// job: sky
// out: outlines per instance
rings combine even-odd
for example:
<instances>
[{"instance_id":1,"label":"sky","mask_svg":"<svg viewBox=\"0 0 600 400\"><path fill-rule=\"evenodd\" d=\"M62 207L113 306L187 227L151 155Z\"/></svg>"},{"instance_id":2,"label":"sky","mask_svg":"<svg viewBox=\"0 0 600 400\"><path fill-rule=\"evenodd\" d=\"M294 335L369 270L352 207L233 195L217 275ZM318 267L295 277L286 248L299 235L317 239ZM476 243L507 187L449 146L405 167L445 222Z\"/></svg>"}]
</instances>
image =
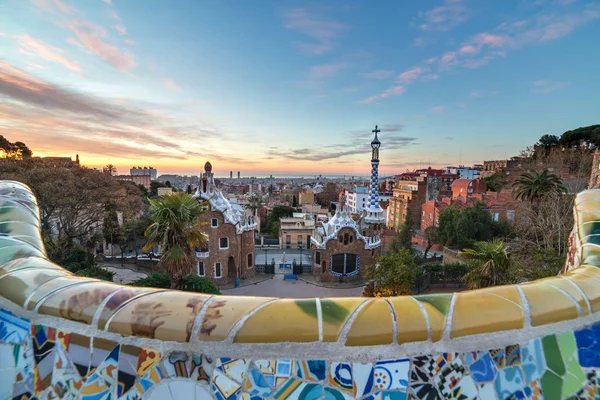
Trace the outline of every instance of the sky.
<instances>
[{"instance_id":1,"label":"sky","mask_svg":"<svg viewBox=\"0 0 600 400\"><path fill-rule=\"evenodd\" d=\"M218 177L241 171L242 176L284 175L370 175L370 142L375 124L381 128L380 173L386 176L422 166L468 165L515 155L546 133L559 135L567 130L599 122L600 1L580 0L515 0L329 1L79 0L5 0L0 3L0 134L12 141L24 141L37 156L79 156L83 164L94 168L113 163L121 174L133 166L153 166L163 173L198 174L208 159Z\"/></svg>"}]
</instances>

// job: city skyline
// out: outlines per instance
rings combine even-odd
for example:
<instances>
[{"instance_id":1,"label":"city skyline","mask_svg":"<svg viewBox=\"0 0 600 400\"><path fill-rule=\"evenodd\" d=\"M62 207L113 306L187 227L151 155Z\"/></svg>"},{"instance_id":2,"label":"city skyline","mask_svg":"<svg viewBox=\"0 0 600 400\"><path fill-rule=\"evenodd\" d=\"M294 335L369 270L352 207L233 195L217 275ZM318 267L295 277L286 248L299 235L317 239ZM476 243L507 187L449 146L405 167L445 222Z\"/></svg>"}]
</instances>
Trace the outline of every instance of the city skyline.
<instances>
[{"instance_id":1,"label":"city skyline","mask_svg":"<svg viewBox=\"0 0 600 400\"><path fill-rule=\"evenodd\" d=\"M259 3L143 2L116 0L69 1L65 0L7 0L0 17L0 134L12 141L23 141L39 156L80 156L84 165L98 168L111 162L121 172L138 165L152 165L162 174L197 175L207 159L225 176L242 171L245 176L291 175L366 176L369 170L371 130L377 123L381 128L381 176L391 175L422 166L469 165L513 156L546 133L558 135L567 130L599 122L592 96L600 87L594 69L599 57L594 37L600 37L600 5L592 1L574 0L494 1L442 0L411 4L384 3L373 6L335 2L325 4L264 1Z\"/></svg>"}]
</instances>

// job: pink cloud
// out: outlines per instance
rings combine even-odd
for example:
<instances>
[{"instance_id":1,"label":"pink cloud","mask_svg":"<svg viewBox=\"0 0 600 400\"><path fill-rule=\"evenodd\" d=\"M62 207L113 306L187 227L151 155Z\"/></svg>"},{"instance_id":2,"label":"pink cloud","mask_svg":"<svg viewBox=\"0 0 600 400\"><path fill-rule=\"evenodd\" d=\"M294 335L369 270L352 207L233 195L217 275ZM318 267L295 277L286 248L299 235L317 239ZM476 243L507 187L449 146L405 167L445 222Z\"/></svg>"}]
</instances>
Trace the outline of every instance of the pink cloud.
<instances>
[{"instance_id":1,"label":"pink cloud","mask_svg":"<svg viewBox=\"0 0 600 400\"><path fill-rule=\"evenodd\" d=\"M390 77L393 75L394 71L388 70L376 70L371 72L362 74L364 77L370 79L385 79Z\"/></svg>"},{"instance_id":2,"label":"pink cloud","mask_svg":"<svg viewBox=\"0 0 600 400\"><path fill-rule=\"evenodd\" d=\"M409 84L416 80L424 71L424 69L420 67L415 67L402 73L397 77L398 80L406 84Z\"/></svg>"},{"instance_id":3,"label":"pink cloud","mask_svg":"<svg viewBox=\"0 0 600 400\"><path fill-rule=\"evenodd\" d=\"M128 45L135 45L136 42L132 40L128 39L125 39L123 42Z\"/></svg>"},{"instance_id":4,"label":"pink cloud","mask_svg":"<svg viewBox=\"0 0 600 400\"><path fill-rule=\"evenodd\" d=\"M117 31L119 35L126 35L127 33L127 28L123 25L116 25L112 27Z\"/></svg>"},{"instance_id":5,"label":"pink cloud","mask_svg":"<svg viewBox=\"0 0 600 400\"><path fill-rule=\"evenodd\" d=\"M35 54L47 60L58 63L71 70L76 71L81 71L81 69L77 63L68 59L68 58L61 54L64 50L47 45L39 40L32 37L28 34L25 34L20 36L15 36L21 48L25 53L30 55Z\"/></svg>"},{"instance_id":6,"label":"pink cloud","mask_svg":"<svg viewBox=\"0 0 600 400\"><path fill-rule=\"evenodd\" d=\"M327 64L315 66L311 67L309 71L309 80L318 80L329 77L333 76L348 66L342 63L338 63L336 64Z\"/></svg>"},{"instance_id":7,"label":"pink cloud","mask_svg":"<svg viewBox=\"0 0 600 400\"><path fill-rule=\"evenodd\" d=\"M423 14L424 22L419 26L422 31L447 31L459 25L470 17L470 11L462 4L460 0L446 0L443 5L430 9Z\"/></svg>"},{"instance_id":8,"label":"pink cloud","mask_svg":"<svg viewBox=\"0 0 600 400\"><path fill-rule=\"evenodd\" d=\"M73 9L72 7L68 5L63 3L59 0L54 0L54 3L59 10L65 13L70 13Z\"/></svg>"},{"instance_id":9,"label":"pink cloud","mask_svg":"<svg viewBox=\"0 0 600 400\"><path fill-rule=\"evenodd\" d=\"M536 87L531 92L538 93L548 93L564 88L570 84L567 82L551 82L544 80L532 81L532 85Z\"/></svg>"},{"instance_id":10,"label":"pink cloud","mask_svg":"<svg viewBox=\"0 0 600 400\"><path fill-rule=\"evenodd\" d=\"M441 106L436 106L430 109L432 110L429 111L436 113L440 113L446 110L446 108L447 107L439 105Z\"/></svg>"},{"instance_id":11,"label":"pink cloud","mask_svg":"<svg viewBox=\"0 0 600 400\"><path fill-rule=\"evenodd\" d=\"M474 54L479 52L479 48L476 47L472 45L464 45L466 46L462 46L459 50L459 53L464 54Z\"/></svg>"},{"instance_id":12,"label":"pink cloud","mask_svg":"<svg viewBox=\"0 0 600 400\"><path fill-rule=\"evenodd\" d=\"M94 54L117 69L122 72L130 72L136 65L134 58L129 52L121 50L103 40L107 35L106 30L88 21L75 21L68 24L68 28L72 31L80 42Z\"/></svg>"},{"instance_id":13,"label":"pink cloud","mask_svg":"<svg viewBox=\"0 0 600 400\"><path fill-rule=\"evenodd\" d=\"M102 0L103 2L109 5L112 5L112 0Z\"/></svg>"},{"instance_id":14,"label":"pink cloud","mask_svg":"<svg viewBox=\"0 0 600 400\"><path fill-rule=\"evenodd\" d=\"M379 94L377 95L371 96L360 101L359 102L359 103L364 104L372 103L376 101L381 99L386 98L393 96L397 96L401 94L406 90L403 86L395 86L393 87L385 90Z\"/></svg>"},{"instance_id":15,"label":"pink cloud","mask_svg":"<svg viewBox=\"0 0 600 400\"><path fill-rule=\"evenodd\" d=\"M318 43L296 43L297 46L304 51L315 54L322 54L331 51L333 47L332 44L333 39L340 37L343 31L347 29L346 25L333 21L329 21L317 18L309 14L305 9L299 8L295 8L288 11L284 14L284 27L295 31L310 37Z\"/></svg>"},{"instance_id":16,"label":"pink cloud","mask_svg":"<svg viewBox=\"0 0 600 400\"><path fill-rule=\"evenodd\" d=\"M473 41L480 44L484 44L490 47L499 47L505 45L509 40L508 36L503 35L499 35L487 33L480 33L473 38Z\"/></svg>"},{"instance_id":17,"label":"pink cloud","mask_svg":"<svg viewBox=\"0 0 600 400\"><path fill-rule=\"evenodd\" d=\"M179 91L180 89L180 88L175 82L172 78L164 78L162 81L163 85L168 89L174 91Z\"/></svg>"}]
</instances>

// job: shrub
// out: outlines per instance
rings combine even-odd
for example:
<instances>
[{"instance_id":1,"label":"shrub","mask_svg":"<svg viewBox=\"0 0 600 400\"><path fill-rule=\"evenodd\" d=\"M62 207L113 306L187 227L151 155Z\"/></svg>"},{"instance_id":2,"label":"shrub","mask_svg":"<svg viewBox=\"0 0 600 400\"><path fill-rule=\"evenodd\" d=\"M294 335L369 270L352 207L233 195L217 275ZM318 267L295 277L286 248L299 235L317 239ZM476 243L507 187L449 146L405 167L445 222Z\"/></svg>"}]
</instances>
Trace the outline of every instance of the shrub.
<instances>
[{"instance_id":1,"label":"shrub","mask_svg":"<svg viewBox=\"0 0 600 400\"><path fill-rule=\"evenodd\" d=\"M196 275L189 275L184 278L182 290L189 292L205 293L210 294L221 294L217 287L216 287L212 281L204 277L200 277ZM171 287L169 274L164 273L156 273L148 276L131 282L130 285L135 286L167 289Z\"/></svg>"}]
</instances>

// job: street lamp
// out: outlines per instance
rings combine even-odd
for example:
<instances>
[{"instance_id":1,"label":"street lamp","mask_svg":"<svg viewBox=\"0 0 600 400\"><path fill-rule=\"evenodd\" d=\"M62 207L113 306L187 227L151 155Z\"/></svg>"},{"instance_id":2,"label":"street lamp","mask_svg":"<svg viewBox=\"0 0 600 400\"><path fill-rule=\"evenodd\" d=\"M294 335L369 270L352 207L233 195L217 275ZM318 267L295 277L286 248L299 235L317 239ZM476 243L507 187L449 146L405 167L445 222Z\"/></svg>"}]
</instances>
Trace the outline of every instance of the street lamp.
<instances>
[{"instance_id":1,"label":"street lamp","mask_svg":"<svg viewBox=\"0 0 600 400\"><path fill-rule=\"evenodd\" d=\"M300 257L301 257L300 261L300 265L302 268L302 257L303 247L300 243L300 245L298 245L298 248L300 252Z\"/></svg>"},{"instance_id":2,"label":"street lamp","mask_svg":"<svg viewBox=\"0 0 600 400\"><path fill-rule=\"evenodd\" d=\"M265 253L265 266L268 265L267 252L268 254L268 248L263 248L263 250Z\"/></svg>"}]
</instances>

